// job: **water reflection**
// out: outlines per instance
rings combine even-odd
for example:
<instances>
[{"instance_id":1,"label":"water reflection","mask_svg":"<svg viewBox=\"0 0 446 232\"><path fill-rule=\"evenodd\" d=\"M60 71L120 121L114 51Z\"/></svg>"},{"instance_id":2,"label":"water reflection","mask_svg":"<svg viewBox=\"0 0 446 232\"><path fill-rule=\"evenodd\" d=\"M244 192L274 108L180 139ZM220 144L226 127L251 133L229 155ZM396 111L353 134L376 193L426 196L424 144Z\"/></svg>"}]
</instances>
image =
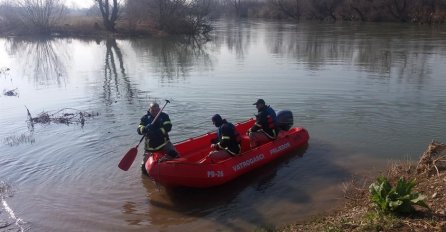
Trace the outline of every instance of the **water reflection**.
<instances>
[{"instance_id":1,"label":"water reflection","mask_svg":"<svg viewBox=\"0 0 446 232\"><path fill-rule=\"evenodd\" d=\"M329 65L342 63L356 65L360 70L368 72L371 76L390 77L394 70L397 77L403 79L416 79L420 84L433 73L430 64L436 47L431 45L432 40L442 40L442 35L434 32L441 29L431 28L417 28L420 34L427 34L431 33L435 36L429 40L413 40L413 28L401 28L401 25L388 25L384 27L375 24L366 26L362 24L320 24L309 23L293 25L279 24L268 25L267 30L273 34L271 40L266 40L266 45L271 53L293 58L305 64L309 70L317 71ZM296 32L290 34L290 26Z\"/></svg>"},{"instance_id":2,"label":"water reflection","mask_svg":"<svg viewBox=\"0 0 446 232\"><path fill-rule=\"evenodd\" d=\"M399 79L415 80L418 89L421 89L424 85L425 80L430 78L432 74L433 67L431 65L433 57L429 53L432 51L424 52L418 52L418 51L411 54L406 54L408 53L395 54L400 57L400 64L395 66L397 75Z\"/></svg>"},{"instance_id":3,"label":"water reflection","mask_svg":"<svg viewBox=\"0 0 446 232\"><path fill-rule=\"evenodd\" d=\"M202 71L208 71L213 69L213 59L208 52L212 51L211 43L206 43L206 40L199 39L192 37L177 37L175 38L156 38L132 40L131 45L139 57L149 57L155 72L161 77L161 82L173 82L179 78L184 78L188 76L192 70L199 68Z\"/></svg>"},{"instance_id":4,"label":"water reflection","mask_svg":"<svg viewBox=\"0 0 446 232\"><path fill-rule=\"evenodd\" d=\"M18 38L8 38L6 44L6 49L9 54L15 56L20 57L20 60L25 63L19 66L25 68L25 73L33 77L34 83L41 85L49 85L55 82L59 87L66 85L66 80L67 72L65 64L69 64L71 58L67 50L64 45L67 41L51 38L24 39Z\"/></svg>"},{"instance_id":5,"label":"water reflection","mask_svg":"<svg viewBox=\"0 0 446 232\"><path fill-rule=\"evenodd\" d=\"M259 32L257 24L250 23L246 21L240 21L230 21L226 22L218 28L215 32L215 37L213 38L215 42L218 46L222 46L223 43L231 51L235 52L237 59L241 61L245 59L246 54L249 49L249 46L256 42L259 37Z\"/></svg>"},{"instance_id":6,"label":"water reflection","mask_svg":"<svg viewBox=\"0 0 446 232\"><path fill-rule=\"evenodd\" d=\"M124 64L124 59L121 50L117 43L115 38L109 38L105 40L106 54L104 64L104 68L103 72L104 76L103 91L104 89L103 95L106 105L110 105L111 104L121 97L120 84L120 78L122 78L124 91L126 95L128 102L132 102L134 98L134 89L128 76L126 72ZM117 61L119 65L119 74L118 72ZM116 62L115 55L117 59Z\"/></svg>"},{"instance_id":7,"label":"water reflection","mask_svg":"<svg viewBox=\"0 0 446 232\"><path fill-rule=\"evenodd\" d=\"M146 176L142 176L142 183L147 192L148 199L147 200L146 217L138 219L140 224L147 220L150 224L164 228L171 225L178 225L187 223L195 220L199 218L208 216L214 212L229 210L233 208L232 203L237 196L248 186L249 181L238 181L225 185L209 189L202 189L180 188L170 189L160 188ZM127 214L132 214L138 210L122 210ZM131 203L127 203L122 207L126 209L132 208ZM136 223L130 220L129 223Z\"/></svg>"}]
</instances>

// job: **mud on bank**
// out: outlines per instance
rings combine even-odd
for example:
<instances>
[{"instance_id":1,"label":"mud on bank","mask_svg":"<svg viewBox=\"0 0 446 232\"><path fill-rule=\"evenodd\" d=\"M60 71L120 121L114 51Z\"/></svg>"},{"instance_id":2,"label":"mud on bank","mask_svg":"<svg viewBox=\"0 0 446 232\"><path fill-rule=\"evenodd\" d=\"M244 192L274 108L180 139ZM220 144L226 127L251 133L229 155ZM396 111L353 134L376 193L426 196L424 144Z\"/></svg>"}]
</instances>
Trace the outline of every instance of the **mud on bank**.
<instances>
[{"instance_id":1,"label":"mud on bank","mask_svg":"<svg viewBox=\"0 0 446 232\"><path fill-rule=\"evenodd\" d=\"M343 191L346 202L343 208L327 214L317 216L308 220L289 225L279 229L278 231L446 231L446 144L433 141L422 155L417 163L412 163L407 161L403 161L392 164L382 175L388 178L391 183L395 183L398 178L403 177L407 179L416 179L417 184L414 189L414 192L418 192L422 194L426 197L425 201L428 205L430 209L425 209L420 207L416 207L416 212L408 215L386 215L378 213L374 205L371 201L368 186L375 181L377 177L360 177L352 179L349 183L345 183Z\"/></svg>"}]
</instances>

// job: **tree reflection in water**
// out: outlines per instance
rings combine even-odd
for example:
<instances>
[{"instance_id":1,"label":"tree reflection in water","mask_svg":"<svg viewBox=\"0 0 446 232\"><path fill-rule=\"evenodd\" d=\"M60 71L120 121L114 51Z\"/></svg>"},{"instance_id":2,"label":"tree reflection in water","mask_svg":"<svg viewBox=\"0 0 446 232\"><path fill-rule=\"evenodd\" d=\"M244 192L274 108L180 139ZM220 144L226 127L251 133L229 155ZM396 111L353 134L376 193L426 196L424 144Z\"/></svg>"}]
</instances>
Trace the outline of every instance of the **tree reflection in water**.
<instances>
[{"instance_id":1,"label":"tree reflection in water","mask_svg":"<svg viewBox=\"0 0 446 232\"><path fill-rule=\"evenodd\" d=\"M64 46L67 42L60 39L48 38L27 39L15 38L11 38L7 40L7 51L10 55L14 55L23 59L24 65L19 66L25 68L25 74L29 73L33 78L35 83L39 85L49 85L54 82L59 86L65 85L67 72L65 64L69 63L70 57L65 47Z\"/></svg>"},{"instance_id":2,"label":"tree reflection in water","mask_svg":"<svg viewBox=\"0 0 446 232\"><path fill-rule=\"evenodd\" d=\"M199 38L189 37L185 37L138 39L131 41L131 45L139 57L145 57L149 56L153 62L152 66L155 73L159 74L162 82L170 82L175 81L179 78L184 78L188 76L191 70L203 68L207 71L213 69L213 62L208 52L212 49L205 46L210 46L210 45L205 38Z\"/></svg>"},{"instance_id":3,"label":"tree reflection in water","mask_svg":"<svg viewBox=\"0 0 446 232\"><path fill-rule=\"evenodd\" d=\"M113 93L115 93L118 100L121 96L120 89L120 77L123 81L123 87L128 101L132 102L134 95L134 90L131 84L131 82L126 72L122 52L114 38L109 38L105 40L106 52L104 66L104 82L103 87L104 91L103 96L107 104L113 103ZM118 74L116 62L115 55L119 64L119 72ZM114 89L115 92L111 91Z\"/></svg>"},{"instance_id":4,"label":"tree reflection in water","mask_svg":"<svg viewBox=\"0 0 446 232\"><path fill-rule=\"evenodd\" d=\"M430 51L435 49L430 40L412 40L413 34L413 27L403 28L397 24L393 25L389 24L384 30L380 24L373 24L366 26L362 24L351 25L335 24L322 24L309 23L296 25L288 24L274 24L268 25L268 29L273 35L267 45L271 53L294 58L305 65L310 70L316 71L326 69L328 65L334 65L340 62L350 64L367 73L371 77L390 77L394 76L402 80L411 81L416 80L420 85L431 76L432 69L429 65L431 59L434 59ZM441 35L435 32L436 28L421 28L419 33L434 34L432 40L442 40ZM293 29L298 33L288 33Z\"/></svg>"}]
</instances>

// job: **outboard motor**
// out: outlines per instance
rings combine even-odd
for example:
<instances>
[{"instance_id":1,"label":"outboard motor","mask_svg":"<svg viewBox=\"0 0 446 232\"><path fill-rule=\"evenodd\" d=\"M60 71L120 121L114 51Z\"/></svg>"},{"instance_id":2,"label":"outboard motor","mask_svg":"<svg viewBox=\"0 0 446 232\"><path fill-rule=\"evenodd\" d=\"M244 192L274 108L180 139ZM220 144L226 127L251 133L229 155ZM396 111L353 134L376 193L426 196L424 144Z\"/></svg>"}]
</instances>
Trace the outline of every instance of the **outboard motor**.
<instances>
[{"instance_id":1,"label":"outboard motor","mask_svg":"<svg viewBox=\"0 0 446 232\"><path fill-rule=\"evenodd\" d=\"M294 121L292 112L289 110L281 110L283 111L279 111L277 115L277 127L278 129L287 131L291 129L293 125Z\"/></svg>"}]
</instances>

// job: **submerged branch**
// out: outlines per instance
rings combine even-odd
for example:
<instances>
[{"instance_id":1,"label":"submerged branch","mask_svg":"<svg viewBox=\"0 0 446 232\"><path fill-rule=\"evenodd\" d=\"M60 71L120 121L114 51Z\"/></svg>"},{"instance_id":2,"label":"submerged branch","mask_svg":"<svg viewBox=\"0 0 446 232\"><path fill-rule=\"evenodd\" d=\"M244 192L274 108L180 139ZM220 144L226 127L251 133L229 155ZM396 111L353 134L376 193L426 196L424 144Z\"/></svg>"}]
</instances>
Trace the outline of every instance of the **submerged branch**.
<instances>
[{"instance_id":1,"label":"submerged branch","mask_svg":"<svg viewBox=\"0 0 446 232\"><path fill-rule=\"evenodd\" d=\"M16 89L10 90L4 90L3 94L6 96L16 96L18 95L17 88Z\"/></svg>"},{"instance_id":2,"label":"submerged branch","mask_svg":"<svg viewBox=\"0 0 446 232\"><path fill-rule=\"evenodd\" d=\"M99 115L99 112L92 112L90 113L76 109L72 108L64 108L55 112L56 113L51 113L43 111L36 117L32 117L30 112L27 107L28 119L32 126L36 123L45 124L55 123L60 124L69 124L80 123L82 127L85 123L85 118L91 118Z\"/></svg>"}]
</instances>

